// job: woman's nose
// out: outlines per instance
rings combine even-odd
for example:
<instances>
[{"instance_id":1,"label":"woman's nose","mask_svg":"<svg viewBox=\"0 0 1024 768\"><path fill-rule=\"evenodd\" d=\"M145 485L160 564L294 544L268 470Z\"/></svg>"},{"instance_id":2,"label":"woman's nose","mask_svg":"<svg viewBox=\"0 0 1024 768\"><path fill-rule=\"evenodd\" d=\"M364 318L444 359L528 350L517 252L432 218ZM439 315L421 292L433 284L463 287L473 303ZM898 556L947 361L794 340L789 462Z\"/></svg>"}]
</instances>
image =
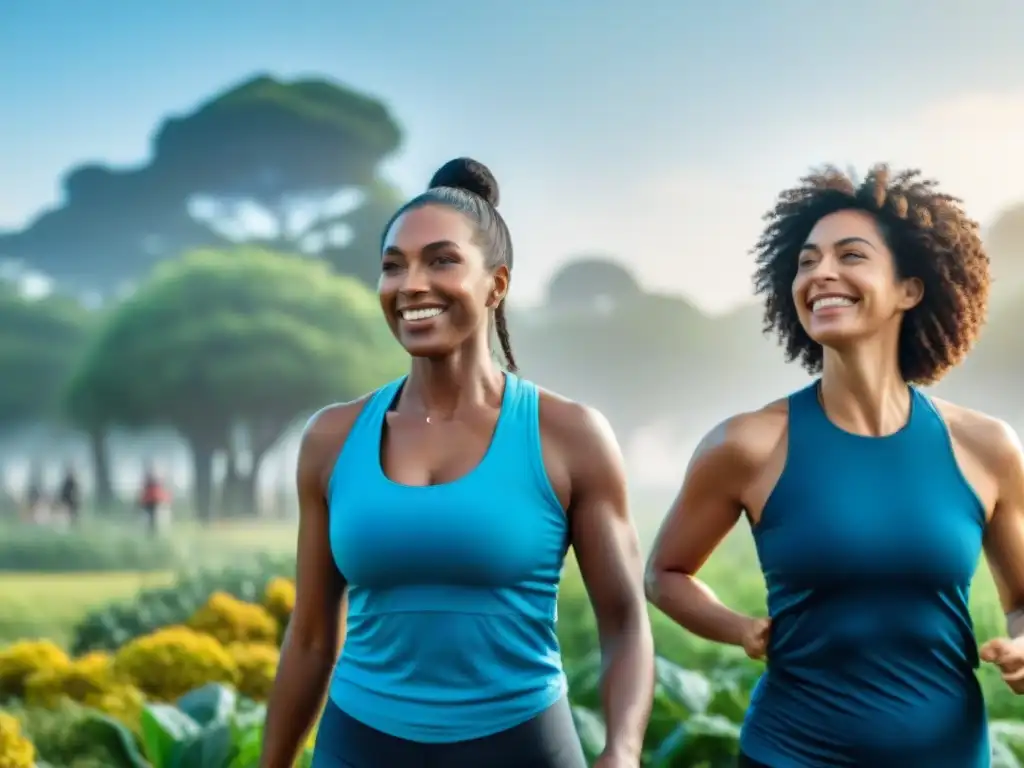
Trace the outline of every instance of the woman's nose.
<instances>
[{"instance_id":1,"label":"woman's nose","mask_svg":"<svg viewBox=\"0 0 1024 768\"><path fill-rule=\"evenodd\" d=\"M415 263L411 263L405 270L401 287L401 291L408 293L421 293L429 290L430 284L428 271Z\"/></svg>"}]
</instances>

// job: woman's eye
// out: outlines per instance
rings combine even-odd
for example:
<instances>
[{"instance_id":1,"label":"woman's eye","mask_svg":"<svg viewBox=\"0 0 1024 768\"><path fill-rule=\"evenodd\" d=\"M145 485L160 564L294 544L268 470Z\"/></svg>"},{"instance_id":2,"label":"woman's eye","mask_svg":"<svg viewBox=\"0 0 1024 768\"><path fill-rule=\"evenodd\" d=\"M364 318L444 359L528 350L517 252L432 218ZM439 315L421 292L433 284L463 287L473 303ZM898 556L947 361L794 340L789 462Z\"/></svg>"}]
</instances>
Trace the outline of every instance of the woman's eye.
<instances>
[{"instance_id":1,"label":"woman's eye","mask_svg":"<svg viewBox=\"0 0 1024 768\"><path fill-rule=\"evenodd\" d=\"M858 259L862 258L861 254L854 252L847 252L842 255L842 259Z\"/></svg>"}]
</instances>

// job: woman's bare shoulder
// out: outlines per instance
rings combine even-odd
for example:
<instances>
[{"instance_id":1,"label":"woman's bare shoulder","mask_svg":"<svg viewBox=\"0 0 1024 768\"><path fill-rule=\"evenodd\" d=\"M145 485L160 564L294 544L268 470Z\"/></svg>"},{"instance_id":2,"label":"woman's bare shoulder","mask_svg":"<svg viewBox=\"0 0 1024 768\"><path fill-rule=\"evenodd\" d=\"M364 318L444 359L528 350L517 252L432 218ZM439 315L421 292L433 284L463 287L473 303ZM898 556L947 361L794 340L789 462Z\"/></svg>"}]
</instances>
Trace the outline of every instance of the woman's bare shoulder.
<instances>
[{"instance_id":1,"label":"woman's bare shoulder","mask_svg":"<svg viewBox=\"0 0 1024 768\"><path fill-rule=\"evenodd\" d=\"M309 418L303 431L299 451L299 471L321 484L325 483L325 477L333 467L358 417L374 393L369 393L359 398L348 402L330 404L320 409Z\"/></svg>"},{"instance_id":2,"label":"woman's bare shoulder","mask_svg":"<svg viewBox=\"0 0 1024 768\"><path fill-rule=\"evenodd\" d=\"M712 455L719 460L753 468L762 466L786 437L788 429L788 398L781 398L755 410L735 414L721 422L708 432L697 449L697 454Z\"/></svg>"},{"instance_id":3,"label":"woman's bare shoulder","mask_svg":"<svg viewBox=\"0 0 1024 768\"><path fill-rule=\"evenodd\" d=\"M1015 430L1005 421L991 415L937 398L931 398L944 421L954 442L965 449L976 460L997 477L1021 465L1021 441Z\"/></svg>"}]
</instances>

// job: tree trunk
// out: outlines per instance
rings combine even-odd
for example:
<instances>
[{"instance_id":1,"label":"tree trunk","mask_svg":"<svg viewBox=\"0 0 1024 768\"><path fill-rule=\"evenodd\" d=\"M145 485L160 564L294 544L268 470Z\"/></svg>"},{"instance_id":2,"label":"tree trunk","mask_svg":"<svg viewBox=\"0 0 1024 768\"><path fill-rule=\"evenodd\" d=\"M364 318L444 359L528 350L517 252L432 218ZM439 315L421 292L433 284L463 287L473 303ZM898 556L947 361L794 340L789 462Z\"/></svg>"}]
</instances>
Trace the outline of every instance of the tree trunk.
<instances>
[{"instance_id":1,"label":"tree trunk","mask_svg":"<svg viewBox=\"0 0 1024 768\"><path fill-rule=\"evenodd\" d=\"M242 503L244 480L240 473L238 466L238 449L233 440L229 439L224 449L225 453L225 473L221 490L221 511L226 515L233 516L239 512Z\"/></svg>"},{"instance_id":2,"label":"tree trunk","mask_svg":"<svg viewBox=\"0 0 1024 768\"><path fill-rule=\"evenodd\" d=\"M195 514L198 520L205 523L209 522L213 519L212 508L213 493L212 480L212 463L215 450L213 442L193 439L190 444L193 460L193 482Z\"/></svg>"},{"instance_id":3,"label":"tree trunk","mask_svg":"<svg viewBox=\"0 0 1024 768\"><path fill-rule=\"evenodd\" d=\"M263 445L253 445L251 452L251 465L249 473L240 479L241 483L240 492L240 507L244 516L259 517L258 492L257 494L259 473L263 460L272 443Z\"/></svg>"},{"instance_id":4,"label":"tree trunk","mask_svg":"<svg viewBox=\"0 0 1024 768\"><path fill-rule=\"evenodd\" d=\"M259 421L253 420L247 424L248 445L250 452L250 472L244 479L242 502L247 514L255 517L259 514L257 493L259 473L264 459L269 450L275 445L288 426L288 422L265 418Z\"/></svg>"},{"instance_id":5,"label":"tree trunk","mask_svg":"<svg viewBox=\"0 0 1024 768\"><path fill-rule=\"evenodd\" d=\"M95 506L101 513L109 511L113 505L114 501L108 449L106 440L107 432L103 427L95 427L88 430L89 447L91 454L94 475L95 489Z\"/></svg>"}]
</instances>

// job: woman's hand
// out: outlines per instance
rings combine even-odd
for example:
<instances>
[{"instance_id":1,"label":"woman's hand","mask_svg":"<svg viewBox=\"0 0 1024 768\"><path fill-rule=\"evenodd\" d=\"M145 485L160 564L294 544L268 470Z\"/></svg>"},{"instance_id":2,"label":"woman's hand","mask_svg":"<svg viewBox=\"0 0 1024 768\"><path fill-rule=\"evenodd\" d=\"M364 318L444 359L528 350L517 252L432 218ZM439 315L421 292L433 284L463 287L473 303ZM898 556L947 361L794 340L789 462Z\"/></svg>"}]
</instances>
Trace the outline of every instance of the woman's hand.
<instances>
[{"instance_id":1,"label":"woman's hand","mask_svg":"<svg viewBox=\"0 0 1024 768\"><path fill-rule=\"evenodd\" d=\"M980 656L983 661L995 664L1000 668L1003 679L1015 694L1024 694L1024 638L1008 639L1004 637L987 641L980 649Z\"/></svg>"},{"instance_id":2,"label":"woman's hand","mask_svg":"<svg viewBox=\"0 0 1024 768\"><path fill-rule=\"evenodd\" d=\"M767 618L751 619L750 624L743 636L742 645L748 657L754 660L760 660L766 658L771 629L771 620Z\"/></svg>"}]
</instances>

